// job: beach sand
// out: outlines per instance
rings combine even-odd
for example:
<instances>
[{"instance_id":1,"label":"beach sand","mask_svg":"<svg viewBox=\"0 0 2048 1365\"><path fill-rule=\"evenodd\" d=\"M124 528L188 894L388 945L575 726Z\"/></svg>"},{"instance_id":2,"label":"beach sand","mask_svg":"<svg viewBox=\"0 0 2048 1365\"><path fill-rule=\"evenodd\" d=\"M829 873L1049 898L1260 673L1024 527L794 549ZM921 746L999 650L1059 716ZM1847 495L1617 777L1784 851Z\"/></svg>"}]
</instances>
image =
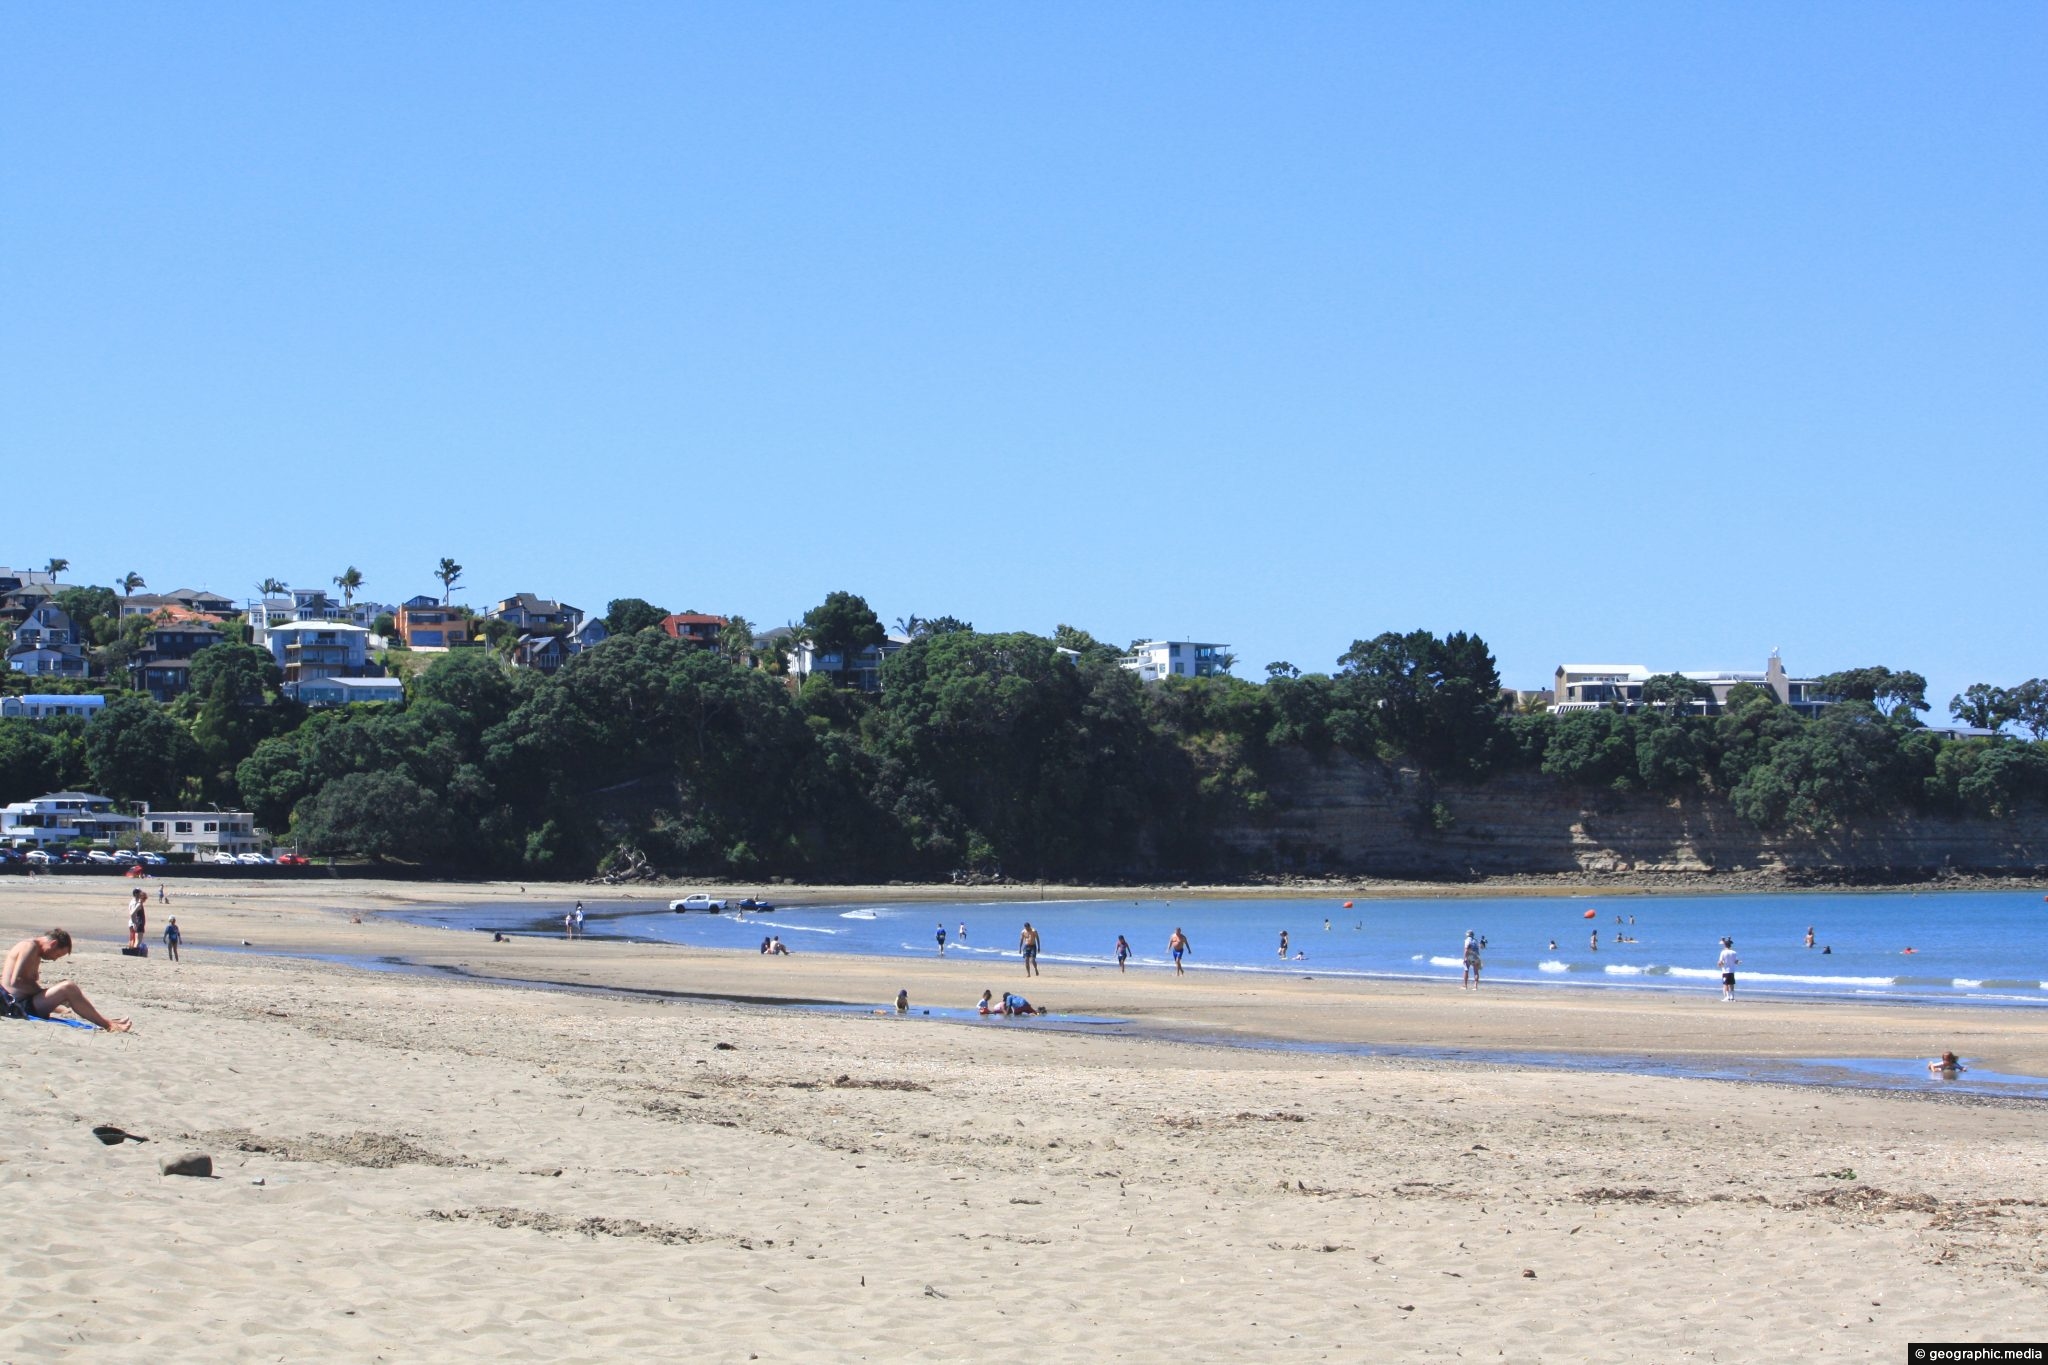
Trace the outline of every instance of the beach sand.
<instances>
[{"instance_id":1,"label":"beach sand","mask_svg":"<svg viewBox=\"0 0 2048 1365\"><path fill-rule=\"evenodd\" d=\"M45 976L76 978L107 1012L134 1016L133 1036L2 1022L10 1101L0 1109L0 1183L9 1211L0 1359L936 1361L1895 1358L1908 1341L2036 1339L2048 1308L2048 1143L2037 1104L1219 1047L1047 1031L1029 1022L949 1023L677 998L530 990L488 976L715 996L955 1005L1023 981L976 962L734 954L596 941L488 940L380 918L404 904L519 899L516 887L173 881L171 906L188 936L184 963L119 957L123 882L55 878L0 881L0 938L65 924L81 950ZM1064 1012L1102 1012L1190 1032L1444 1046L1700 1056L1926 1056L1946 1045L2002 1070L2048 1075L2048 1040L2032 1012L1711 1000L1618 991L1497 990L1263 978L1255 982L1054 967L1028 993ZM396 957L452 970L399 976L274 952ZM210 1152L218 1179L160 1177L158 1157ZM89 1129L109 1122L153 1140L103 1147ZM565 904L589 887L528 890L536 905Z\"/></svg>"}]
</instances>

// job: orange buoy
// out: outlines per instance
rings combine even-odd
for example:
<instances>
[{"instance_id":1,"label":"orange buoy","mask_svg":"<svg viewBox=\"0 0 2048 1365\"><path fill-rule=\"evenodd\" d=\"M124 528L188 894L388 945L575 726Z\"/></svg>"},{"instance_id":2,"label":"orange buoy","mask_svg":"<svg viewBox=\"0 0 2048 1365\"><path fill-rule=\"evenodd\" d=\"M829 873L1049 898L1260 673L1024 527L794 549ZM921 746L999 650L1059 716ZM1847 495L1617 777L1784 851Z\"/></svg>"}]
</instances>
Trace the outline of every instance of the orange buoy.
<instances>
[{"instance_id":1,"label":"orange buoy","mask_svg":"<svg viewBox=\"0 0 2048 1365\"><path fill-rule=\"evenodd\" d=\"M1586 919L1591 919L1596 918L1596 911L1593 909L1589 909L1584 912L1582 917Z\"/></svg>"},{"instance_id":2,"label":"orange buoy","mask_svg":"<svg viewBox=\"0 0 2048 1365\"><path fill-rule=\"evenodd\" d=\"M1352 909L1354 904L1352 900L1347 900L1342 904L1342 908L1347 909ZM2044 900L2048 900L2048 897L2044 897Z\"/></svg>"}]
</instances>

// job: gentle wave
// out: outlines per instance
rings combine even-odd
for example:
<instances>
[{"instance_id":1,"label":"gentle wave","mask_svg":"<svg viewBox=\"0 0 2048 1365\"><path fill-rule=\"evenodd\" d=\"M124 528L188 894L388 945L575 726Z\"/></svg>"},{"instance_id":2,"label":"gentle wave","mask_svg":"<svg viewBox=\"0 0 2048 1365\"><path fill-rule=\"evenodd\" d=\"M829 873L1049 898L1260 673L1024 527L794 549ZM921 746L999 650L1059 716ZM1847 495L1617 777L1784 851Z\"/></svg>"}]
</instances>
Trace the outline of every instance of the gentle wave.
<instances>
[{"instance_id":1,"label":"gentle wave","mask_svg":"<svg viewBox=\"0 0 2048 1365\"><path fill-rule=\"evenodd\" d=\"M1964 989L1979 989L1985 985L1985 981L1980 979L1955 978L1950 983L1953 987Z\"/></svg>"},{"instance_id":2,"label":"gentle wave","mask_svg":"<svg viewBox=\"0 0 2048 1365\"><path fill-rule=\"evenodd\" d=\"M857 909L841 912L840 918L859 920L874 920L878 917L877 912L871 909Z\"/></svg>"},{"instance_id":3,"label":"gentle wave","mask_svg":"<svg viewBox=\"0 0 2048 1365\"><path fill-rule=\"evenodd\" d=\"M1457 958L1438 956L1432 956L1428 960L1431 965L1446 968L1455 969L1462 968L1463 964L1462 958Z\"/></svg>"},{"instance_id":4,"label":"gentle wave","mask_svg":"<svg viewBox=\"0 0 2048 1365\"><path fill-rule=\"evenodd\" d=\"M1538 970L1547 973L1561 973L1569 971L1570 967L1567 963L1556 960L1547 960L1537 964Z\"/></svg>"}]
</instances>

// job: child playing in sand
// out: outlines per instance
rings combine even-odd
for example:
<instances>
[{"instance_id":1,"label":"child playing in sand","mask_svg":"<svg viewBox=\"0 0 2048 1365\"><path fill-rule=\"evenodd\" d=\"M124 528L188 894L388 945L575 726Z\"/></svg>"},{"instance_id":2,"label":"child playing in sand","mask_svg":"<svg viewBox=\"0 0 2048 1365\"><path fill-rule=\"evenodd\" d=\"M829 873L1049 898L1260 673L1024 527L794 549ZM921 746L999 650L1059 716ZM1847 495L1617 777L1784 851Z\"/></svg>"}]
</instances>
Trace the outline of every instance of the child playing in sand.
<instances>
[{"instance_id":1,"label":"child playing in sand","mask_svg":"<svg viewBox=\"0 0 2048 1365\"><path fill-rule=\"evenodd\" d=\"M1927 1063L1930 1072L1949 1077L1968 1069L1953 1051L1946 1051L1937 1059Z\"/></svg>"}]
</instances>

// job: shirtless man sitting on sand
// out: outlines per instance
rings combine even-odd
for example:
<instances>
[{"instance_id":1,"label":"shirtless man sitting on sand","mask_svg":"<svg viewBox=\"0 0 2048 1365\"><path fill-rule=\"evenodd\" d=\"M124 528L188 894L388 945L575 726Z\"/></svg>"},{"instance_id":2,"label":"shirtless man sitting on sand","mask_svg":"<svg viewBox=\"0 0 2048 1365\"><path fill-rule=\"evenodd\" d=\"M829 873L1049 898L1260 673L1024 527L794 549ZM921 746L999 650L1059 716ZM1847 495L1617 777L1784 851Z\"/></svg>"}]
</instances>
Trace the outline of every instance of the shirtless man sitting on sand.
<instances>
[{"instance_id":1,"label":"shirtless man sitting on sand","mask_svg":"<svg viewBox=\"0 0 2048 1365\"><path fill-rule=\"evenodd\" d=\"M48 1019L59 1008L66 1008L96 1027L119 1033L131 1030L131 1022L127 1018L109 1019L98 1012L76 984L68 980L46 988L39 981L40 965L46 961L59 961L73 950L69 933L57 927L38 936L25 939L9 950L0 969L0 991L31 1016Z\"/></svg>"}]
</instances>

